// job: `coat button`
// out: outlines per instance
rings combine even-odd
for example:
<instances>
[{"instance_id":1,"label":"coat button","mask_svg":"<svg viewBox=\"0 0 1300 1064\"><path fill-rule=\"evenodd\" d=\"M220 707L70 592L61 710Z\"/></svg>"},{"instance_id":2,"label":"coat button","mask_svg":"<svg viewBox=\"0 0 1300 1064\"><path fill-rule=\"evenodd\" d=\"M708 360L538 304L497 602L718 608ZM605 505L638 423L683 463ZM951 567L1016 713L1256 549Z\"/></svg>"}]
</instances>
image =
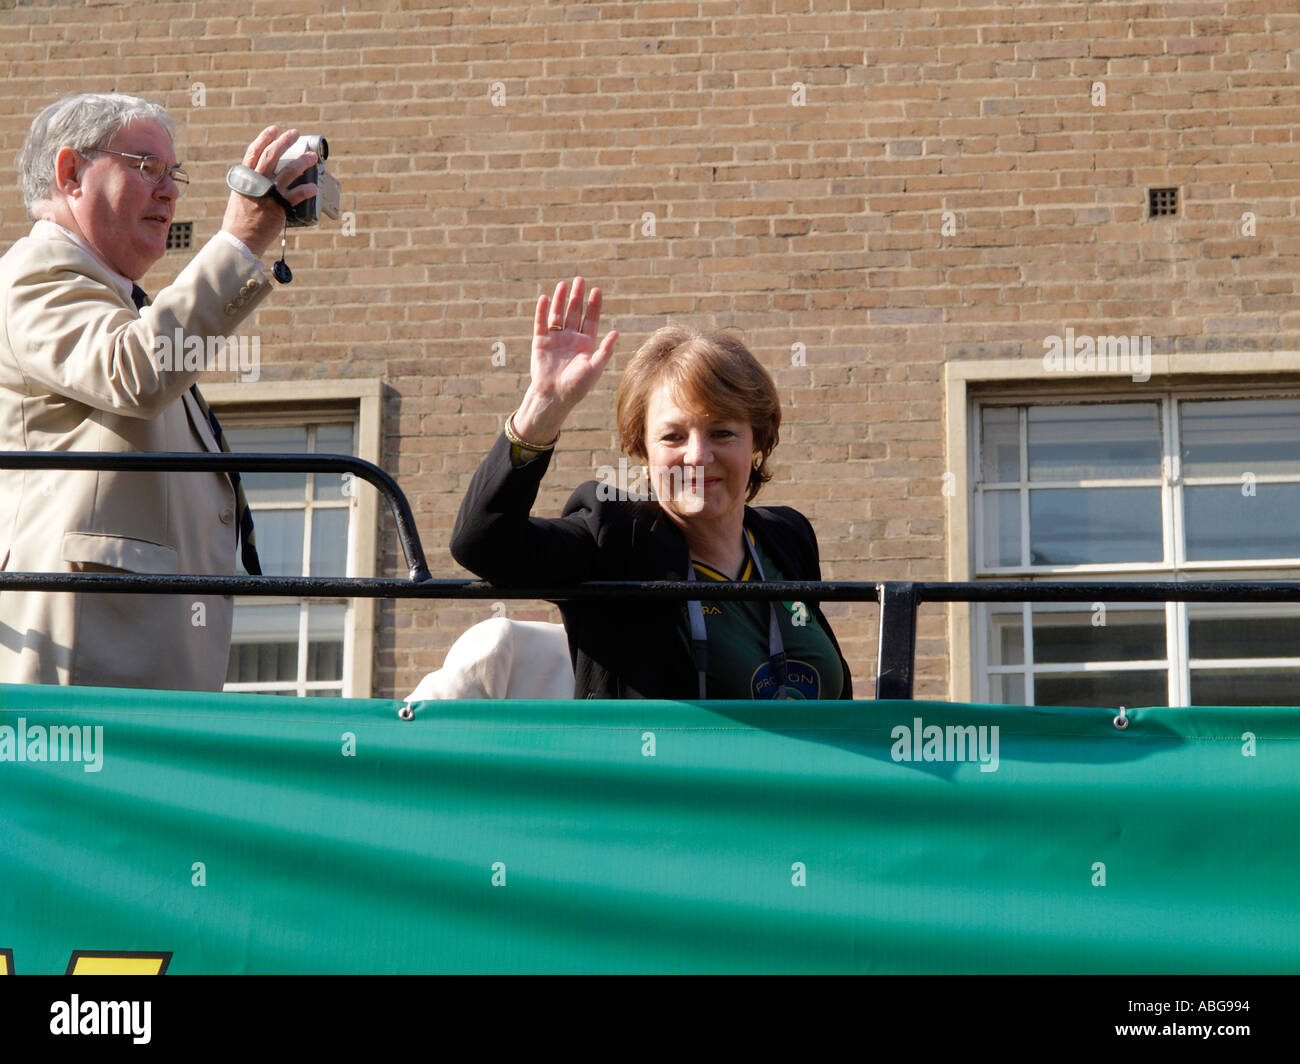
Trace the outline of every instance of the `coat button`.
<instances>
[{"instance_id":1,"label":"coat button","mask_svg":"<svg viewBox=\"0 0 1300 1064\"><path fill-rule=\"evenodd\" d=\"M220 519L223 524L229 524L233 523L234 517L234 512L233 508L227 507L222 510L220 514Z\"/></svg>"}]
</instances>

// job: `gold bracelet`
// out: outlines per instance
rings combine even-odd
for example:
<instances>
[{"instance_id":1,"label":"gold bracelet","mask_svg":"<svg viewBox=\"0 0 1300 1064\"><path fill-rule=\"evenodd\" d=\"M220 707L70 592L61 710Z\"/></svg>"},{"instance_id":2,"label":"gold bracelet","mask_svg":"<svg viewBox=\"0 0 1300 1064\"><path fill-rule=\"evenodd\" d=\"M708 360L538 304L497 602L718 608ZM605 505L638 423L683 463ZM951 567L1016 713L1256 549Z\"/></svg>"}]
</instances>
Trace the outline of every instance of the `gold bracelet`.
<instances>
[{"instance_id":1,"label":"gold bracelet","mask_svg":"<svg viewBox=\"0 0 1300 1064\"><path fill-rule=\"evenodd\" d=\"M530 443L518 436L513 426L513 412L505 421L504 432L507 439L513 447L518 448L522 459L526 461L536 456L553 450L559 437L547 444L541 445Z\"/></svg>"}]
</instances>

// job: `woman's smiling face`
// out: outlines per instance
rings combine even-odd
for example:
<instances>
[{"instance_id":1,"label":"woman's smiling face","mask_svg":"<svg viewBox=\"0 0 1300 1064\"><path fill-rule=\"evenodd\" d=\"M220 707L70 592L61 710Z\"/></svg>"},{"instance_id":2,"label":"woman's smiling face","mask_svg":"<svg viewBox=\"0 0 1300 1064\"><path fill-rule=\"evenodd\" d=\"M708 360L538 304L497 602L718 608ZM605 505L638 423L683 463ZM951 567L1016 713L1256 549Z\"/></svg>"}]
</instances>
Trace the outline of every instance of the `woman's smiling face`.
<instances>
[{"instance_id":1,"label":"woman's smiling face","mask_svg":"<svg viewBox=\"0 0 1300 1064\"><path fill-rule=\"evenodd\" d=\"M753 431L749 423L684 408L666 382L654 390L646 407L645 451L654 490L661 506L680 523L743 514L754 453Z\"/></svg>"}]
</instances>

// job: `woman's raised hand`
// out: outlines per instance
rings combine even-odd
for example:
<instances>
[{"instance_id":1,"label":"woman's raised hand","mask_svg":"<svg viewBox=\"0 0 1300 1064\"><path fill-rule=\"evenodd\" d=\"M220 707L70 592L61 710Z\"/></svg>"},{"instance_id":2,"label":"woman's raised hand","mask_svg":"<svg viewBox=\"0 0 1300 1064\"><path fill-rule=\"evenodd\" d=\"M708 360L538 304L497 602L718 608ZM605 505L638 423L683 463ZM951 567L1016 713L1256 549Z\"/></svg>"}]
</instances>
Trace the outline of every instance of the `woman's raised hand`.
<instances>
[{"instance_id":1,"label":"woman's raised hand","mask_svg":"<svg viewBox=\"0 0 1300 1064\"><path fill-rule=\"evenodd\" d=\"M571 288L565 281L557 284L553 299L540 295L536 308L530 365L532 380L520 406L513 416L513 427L517 435L528 442L547 444L557 437L565 419L597 382L611 356L618 333L611 330L597 346L602 296L600 288L592 288L584 306L585 279L574 277Z\"/></svg>"}]
</instances>

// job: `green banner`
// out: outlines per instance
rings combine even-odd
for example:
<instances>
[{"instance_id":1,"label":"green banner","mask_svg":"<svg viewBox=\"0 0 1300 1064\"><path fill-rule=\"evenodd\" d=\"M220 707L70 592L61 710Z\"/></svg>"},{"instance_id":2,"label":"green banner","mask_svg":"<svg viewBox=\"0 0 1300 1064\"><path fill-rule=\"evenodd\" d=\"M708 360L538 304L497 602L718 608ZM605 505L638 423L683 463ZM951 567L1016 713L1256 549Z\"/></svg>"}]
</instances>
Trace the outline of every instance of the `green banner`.
<instances>
[{"instance_id":1,"label":"green banner","mask_svg":"<svg viewBox=\"0 0 1300 1064\"><path fill-rule=\"evenodd\" d=\"M426 702L403 721L399 702L0 686L0 967L23 974L124 969L192 973L557 972L1300 972L1300 716L1291 708L1135 709L1121 731L1108 711L920 703Z\"/></svg>"}]
</instances>

